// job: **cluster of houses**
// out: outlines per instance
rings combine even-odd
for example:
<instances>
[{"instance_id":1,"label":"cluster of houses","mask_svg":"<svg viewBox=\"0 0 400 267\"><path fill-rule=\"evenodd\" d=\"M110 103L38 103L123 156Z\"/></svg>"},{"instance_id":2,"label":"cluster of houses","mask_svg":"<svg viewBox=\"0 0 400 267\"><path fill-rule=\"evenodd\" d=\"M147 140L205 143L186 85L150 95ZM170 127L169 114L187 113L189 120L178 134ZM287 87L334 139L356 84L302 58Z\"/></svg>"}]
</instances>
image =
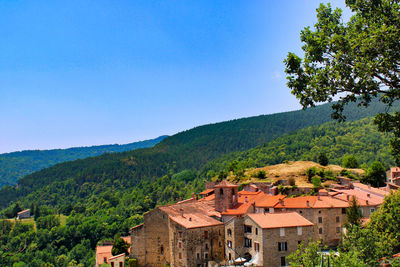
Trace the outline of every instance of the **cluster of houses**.
<instances>
[{"instance_id":1,"label":"cluster of houses","mask_svg":"<svg viewBox=\"0 0 400 267\"><path fill-rule=\"evenodd\" d=\"M205 190L197 196L193 194L192 198L169 205L158 207L144 214L144 223L131 228L130 244L132 244L129 257L137 259L138 266L197 266L227 266L241 264L247 266L288 266L287 256L296 250L300 243L307 245L310 240L320 240L322 245L334 248L338 245L345 231L346 211L353 196L361 209L363 220L367 222L372 212L377 210L391 190L399 187L389 179L386 187L376 188L338 176L338 184L332 184L328 191L324 189L319 190L317 195L310 195L297 197L271 193L271 186L265 183L249 184L239 191L239 186L225 180L219 183L208 182Z\"/></svg>"}]
</instances>

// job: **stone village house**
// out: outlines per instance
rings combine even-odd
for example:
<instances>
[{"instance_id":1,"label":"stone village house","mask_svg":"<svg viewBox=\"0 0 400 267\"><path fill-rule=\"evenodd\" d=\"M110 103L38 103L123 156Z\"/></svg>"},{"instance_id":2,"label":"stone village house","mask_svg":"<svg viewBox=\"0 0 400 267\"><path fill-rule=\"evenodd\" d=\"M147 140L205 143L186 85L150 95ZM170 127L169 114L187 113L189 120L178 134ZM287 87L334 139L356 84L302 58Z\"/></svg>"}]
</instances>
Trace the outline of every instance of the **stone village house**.
<instances>
[{"instance_id":1,"label":"stone village house","mask_svg":"<svg viewBox=\"0 0 400 267\"><path fill-rule=\"evenodd\" d=\"M201 193L204 197L200 200L194 196L190 199L175 204L158 207L151 211L144 214L144 223L131 229L131 257L138 259L139 266L164 266L168 264L172 266L206 266L210 263L228 263L238 258L246 258L256 266L283 266L287 265L286 256L297 249L297 244L302 241L307 243L311 237L315 240L321 240L324 245L336 246L340 240L345 219L345 210L351 197L355 196L366 218L379 207L388 191L369 187L358 183L348 183L344 185L336 185L332 191L320 190L318 196L309 196L289 198L283 195L271 195L251 187L251 191L238 191L238 185L223 181Z\"/></svg>"}]
</instances>

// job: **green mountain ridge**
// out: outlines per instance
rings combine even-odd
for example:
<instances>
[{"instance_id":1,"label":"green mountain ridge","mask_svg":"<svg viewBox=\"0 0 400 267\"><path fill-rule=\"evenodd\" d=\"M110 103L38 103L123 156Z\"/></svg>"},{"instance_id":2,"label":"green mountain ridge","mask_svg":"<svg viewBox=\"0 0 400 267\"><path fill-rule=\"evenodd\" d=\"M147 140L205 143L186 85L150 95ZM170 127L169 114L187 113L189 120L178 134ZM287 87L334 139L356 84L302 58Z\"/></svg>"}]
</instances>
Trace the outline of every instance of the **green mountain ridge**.
<instances>
[{"instance_id":1,"label":"green mountain ridge","mask_svg":"<svg viewBox=\"0 0 400 267\"><path fill-rule=\"evenodd\" d=\"M15 185L18 179L29 174L51 166L58 163L91 157L107 153L112 153L128 151L140 148L144 148L151 147L158 143L168 136L161 136L156 138L148 140L129 143L121 145L117 144L68 148L64 149L38 150L27 150L0 154L0 188L6 185Z\"/></svg>"},{"instance_id":2,"label":"green mountain ridge","mask_svg":"<svg viewBox=\"0 0 400 267\"><path fill-rule=\"evenodd\" d=\"M161 177L170 171L177 172L187 169L199 170L211 160L236 151L243 151L272 141L278 137L310 126L322 124L331 120L331 104L325 104L311 109L273 114L240 119L197 127L166 138L158 144L151 148L119 153L107 154L95 157L58 164L26 176L18 181L19 188L4 187L1 191L0 207L4 207L10 203L30 194L34 193L36 199L41 199L43 203L58 207L67 203L73 204L89 197L94 192L103 192L107 187L124 188L135 187L143 181L153 181ZM384 111L385 107L375 99L368 108L359 108L356 103L349 105L345 111L349 121L357 120ZM64 194L62 200L54 200L49 196L54 192L60 192ZM70 190L63 190L66 186ZM34 191L41 190L40 194ZM85 185L84 190L81 185Z\"/></svg>"}]
</instances>

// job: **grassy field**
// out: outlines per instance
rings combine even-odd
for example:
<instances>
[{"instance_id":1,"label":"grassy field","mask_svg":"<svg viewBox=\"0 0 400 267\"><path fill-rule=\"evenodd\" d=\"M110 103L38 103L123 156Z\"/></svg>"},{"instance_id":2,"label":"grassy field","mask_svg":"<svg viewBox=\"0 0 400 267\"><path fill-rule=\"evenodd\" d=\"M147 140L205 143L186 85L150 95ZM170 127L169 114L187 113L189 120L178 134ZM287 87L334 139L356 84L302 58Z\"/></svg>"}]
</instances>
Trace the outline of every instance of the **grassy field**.
<instances>
[{"instance_id":1,"label":"grassy field","mask_svg":"<svg viewBox=\"0 0 400 267\"><path fill-rule=\"evenodd\" d=\"M15 223L17 221L21 222L22 224L33 225L33 226L36 231L36 223L33 217L29 218L27 218L19 220L14 219L16 218L10 219L2 219L4 220L11 221L9 222ZM60 224L61 226L65 226L66 224L67 216L60 214L59 216L60 220ZM1 218L0 221L2 220Z\"/></svg>"}]
</instances>

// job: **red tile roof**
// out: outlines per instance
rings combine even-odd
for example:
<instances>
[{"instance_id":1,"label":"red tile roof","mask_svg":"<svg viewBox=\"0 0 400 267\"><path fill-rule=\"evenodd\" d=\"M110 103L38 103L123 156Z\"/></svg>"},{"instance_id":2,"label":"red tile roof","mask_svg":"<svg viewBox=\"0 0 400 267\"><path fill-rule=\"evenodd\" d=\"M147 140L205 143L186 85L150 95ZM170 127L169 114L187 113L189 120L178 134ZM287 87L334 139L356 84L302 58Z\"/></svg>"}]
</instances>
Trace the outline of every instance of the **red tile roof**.
<instances>
[{"instance_id":1,"label":"red tile roof","mask_svg":"<svg viewBox=\"0 0 400 267\"><path fill-rule=\"evenodd\" d=\"M215 189L206 189L206 190L198 194L203 195L207 195L215 191L213 190Z\"/></svg>"},{"instance_id":2,"label":"red tile roof","mask_svg":"<svg viewBox=\"0 0 400 267\"><path fill-rule=\"evenodd\" d=\"M115 258L125 257L125 254L123 253L118 255L108 258L110 259L108 260L117 259Z\"/></svg>"},{"instance_id":3,"label":"red tile roof","mask_svg":"<svg viewBox=\"0 0 400 267\"><path fill-rule=\"evenodd\" d=\"M343 208L348 207L348 203L349 202L338 199L336 199L330 196L303 196L299 197L291 198L286 198L279 202L278 203L275 207L276 208L332 208Z\"/></svg>"},{"instance_id":4,"label":"red tile roof","mask_svg":"<svg viewBox=\"0 0 400 267\"><path fill-rule=\"evenodd\" d=\"M265 208L269 207L273 207L278 203L280 199L283 199L287 196L281 195L273 195L275 196L264 194L260 194L255 200L255 206L258 207Z\"/></svg>"},{"instance_id":5,"label":"red tile roof","mask_svg":"<svg viewBox=\"0 0 400 267\"><path fill-rule=\"evenodd\" d=\"M314 224L306 219L296 212L289 212L287 213L260 213L248 214L247 216L251 218L254 222L264 229L269 228L284 228L288 227L307 226L313 226Z\"/></svg>"},{"instance_id":6,"label":"red tile roof","mask_svg":"<svg viewBox=\"0 0 400 267\"><path fill-rule=\"evenodd\" d=\"M224 224L220 221L210 216L220 217L219 213L215 211L215 208L208 204L201 201L192 202L159 207L157 207L168 215L170 219L188 229L202 227L206 227L218 225L222 225Z\"/></svg>"}]
</instances>

